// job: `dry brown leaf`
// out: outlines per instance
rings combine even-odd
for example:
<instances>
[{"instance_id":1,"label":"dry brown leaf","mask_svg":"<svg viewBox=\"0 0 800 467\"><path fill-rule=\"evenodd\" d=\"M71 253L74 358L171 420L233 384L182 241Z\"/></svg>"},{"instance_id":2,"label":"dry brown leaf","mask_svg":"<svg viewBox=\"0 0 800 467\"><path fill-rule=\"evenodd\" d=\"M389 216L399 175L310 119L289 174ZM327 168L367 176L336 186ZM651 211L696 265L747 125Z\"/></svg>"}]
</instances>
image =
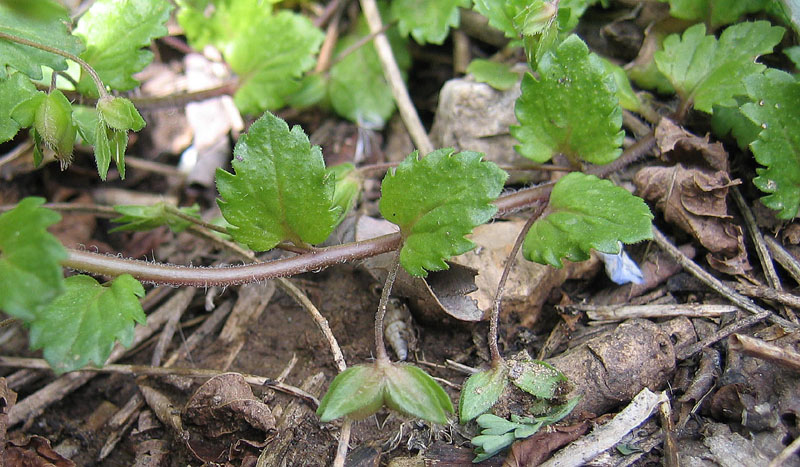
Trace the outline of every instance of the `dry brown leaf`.
<instances>
[{"instance_id":1,"label":"dry brown leaf","mask_svg":"<svg viewBox=\"0 0 800 467\"><path fill-rule=\"evenodd\" d=\"M194 394L187 403L182 415L184 426L190 435L189 446L198 458L207 462L218 462L221 455L228 451L230 447L244 441L251 445L262 445L267 433L275 428L275 420L268 406L254 396L250 387L239 373L226 373L214 377L205 382Z\"/></svg>"},{"instance_id":2,"label":"dry brown leaf","mask_svg":"<svg viewBox=\"0 0 800 467\"><path fill-rule=\"evenodd\" d=\"M738 180L731 180L726 172L695 168L686 168L680 164L670 167L647 167L639 171L634 178L639 194L646 199L655 202L658 209L664 212L665 219L681 228L695 237L703 246L711 252L708 259L711 266L720 271L730 274L742 274L750 269L741 226L735 223L728 213L726 199L729 188L740 183Z\"/></svg>"},{"instance_id":3,"label":"dry brown leaf","mask_svg":"<svg viewBox=\"0 0 800 467\"><path fill-rule=\"evenodd\" d=\"M48 439L37 435L33 435L19 440L13 440L8 443L2 460L4 466L43 467L74 467L76 464L72 461L63 457L52 448Z\"/></svg>"},{"instance_id":4,"label":"dry brown leaf","mask_svg":"<svg viewBox=\"0 0 800 467\"><path fill-rule=\"evenodd\" d=\"M685 166L705 166L715 170L729 172L728 155L721 142L710 143L708 134L701 138L683 129L667 118L662 118L655 130L656 143L661 152L661 158L666 162L683 164Z\"/></svg>"},{"instance_id":5,"label":"dry brown leaf","mask_svg":"<svg viewBox=\"0 0 800 467\"><path fill-rule=\"evenodd\" d=\"M587 421L582 423L568 426L560 426L550 427L547 431L542 431L524 440L516 442L512 445L511 450L502 467L523 467L539 465L551 455L551 453L577 439L588 431L590 425Z\"/></svg>"}]
</instances>

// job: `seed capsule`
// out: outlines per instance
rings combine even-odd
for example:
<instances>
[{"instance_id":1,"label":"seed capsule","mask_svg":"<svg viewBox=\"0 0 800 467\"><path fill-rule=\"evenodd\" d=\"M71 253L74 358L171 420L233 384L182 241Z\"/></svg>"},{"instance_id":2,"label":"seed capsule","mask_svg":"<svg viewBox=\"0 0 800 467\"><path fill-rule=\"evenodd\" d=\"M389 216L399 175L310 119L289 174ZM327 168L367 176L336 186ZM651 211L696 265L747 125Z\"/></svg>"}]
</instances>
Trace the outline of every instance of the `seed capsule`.
<instances>
[{"instance_id":1,"label":"seed capsule","mask_svg":"<svg viewBox=\"0 0 800 467\"><path fill-rule=\"evenodd\" d=\"M72 161L74 143L76 138L77 130L72 120L72 108L70 103L60 90L56 89L48 94L36 110L33 124L38 134L46 145L55 151L56 157L60 162L62 170L66 169Z\"/></svg>"}]
</instances>

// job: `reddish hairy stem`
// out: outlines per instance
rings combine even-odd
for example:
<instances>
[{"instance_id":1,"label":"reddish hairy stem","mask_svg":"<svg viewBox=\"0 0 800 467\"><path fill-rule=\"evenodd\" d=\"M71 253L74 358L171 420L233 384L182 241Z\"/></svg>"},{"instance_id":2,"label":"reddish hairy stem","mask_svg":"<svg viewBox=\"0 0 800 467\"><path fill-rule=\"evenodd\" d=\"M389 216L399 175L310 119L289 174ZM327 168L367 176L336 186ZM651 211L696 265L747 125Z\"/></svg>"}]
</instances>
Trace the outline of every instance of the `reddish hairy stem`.
<instances>
[{"instance_id":1,"label":"reddish hairy stem","mask_svg":"<svg viewBox=\"0 0 800 467\"><path fill-rule=\"evenodd\" d=\"M286 277L298 274L322 269L335 264L355 261L399 249L403 241L398 233L363 241L345 244L313 251L289 258L269 262L221 268L192 267L134 260L70 249L68 258L61 262L64 266L81 271L110 276L116 276L127 273L142 281L164 285L205 287L217 285L222 286L256 282L281 277ZM502 196L494 202L498 207L498 215L520 210L548 197L553 185L548 183Z\"/></svg>"}]
</instances>

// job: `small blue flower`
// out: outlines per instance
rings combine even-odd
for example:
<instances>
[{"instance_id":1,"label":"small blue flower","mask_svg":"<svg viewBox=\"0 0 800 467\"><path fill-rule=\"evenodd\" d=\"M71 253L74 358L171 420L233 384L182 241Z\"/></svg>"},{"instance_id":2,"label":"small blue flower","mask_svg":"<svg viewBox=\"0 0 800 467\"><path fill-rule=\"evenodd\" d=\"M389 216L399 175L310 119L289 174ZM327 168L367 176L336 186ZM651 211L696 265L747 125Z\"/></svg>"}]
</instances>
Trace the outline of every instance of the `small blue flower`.
<instances>
[{"instance_id":1,"label":"small blue flower","mask_svg":"<svg viewBox=\"0 0 800 467\"><path fill-rule=\"evenodd\" d=\"M598 252L601 259L604 263L606 272L610 279L617 284L622 285L631 282L637 284L641 284L645 281L642 272L638 266L625 252L620 242L620 249L618 254L609 254Z\"/></svg>"}]
</instances>

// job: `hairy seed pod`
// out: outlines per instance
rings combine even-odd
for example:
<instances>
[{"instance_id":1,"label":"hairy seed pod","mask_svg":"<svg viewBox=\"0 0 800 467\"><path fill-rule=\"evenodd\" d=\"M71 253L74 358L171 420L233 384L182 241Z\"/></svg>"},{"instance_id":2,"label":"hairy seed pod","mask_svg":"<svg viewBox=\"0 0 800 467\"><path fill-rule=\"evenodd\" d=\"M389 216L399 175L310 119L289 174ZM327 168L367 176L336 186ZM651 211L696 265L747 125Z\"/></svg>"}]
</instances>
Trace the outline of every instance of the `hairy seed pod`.
<instances>
[{"instance_id":1,"label":"hairy seed pod","mask_svg":"<svg viewBox=\"0 0 800 467\"><path fill-rule=\"evenodd\" d=\"M55 151L56 157L60 162L62 170L67 168L72 161L73 149L77 131L72 119L72 108L70 103L60 90L56 89L48 94L36 110L33 123L34 128L47 146Z\"/></svg>"},{"instance_id":2,"label":"hairy seed pod","mask_svg":"<svg viewBox=\"0 0 800 467\"><path fill-rule=\"evenodd\" d=\"M410 326L411 320L411 316L407 306L397 299L390 299L384 319L384 337L391 347L400 361L405 361L408 357L410 343L413 343L413 334Z\"/></svg>"}]
</instances>

